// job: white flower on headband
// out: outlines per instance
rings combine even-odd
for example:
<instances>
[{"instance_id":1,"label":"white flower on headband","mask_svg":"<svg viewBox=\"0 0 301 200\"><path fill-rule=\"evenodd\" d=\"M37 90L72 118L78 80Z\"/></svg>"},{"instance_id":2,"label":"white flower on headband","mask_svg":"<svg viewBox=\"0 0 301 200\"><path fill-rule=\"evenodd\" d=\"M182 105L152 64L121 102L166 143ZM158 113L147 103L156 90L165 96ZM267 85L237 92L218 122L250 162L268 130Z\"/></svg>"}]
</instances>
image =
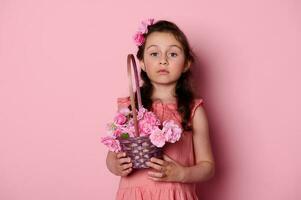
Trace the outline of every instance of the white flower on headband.
<instances>
[{"instance_id":1,"label":"white flower on headband","mask_svg":"<svg viewBox=\"0 0 301 200\"><path fill-rule=\"evenodd\" d=\"M148 31L148 26L153 24L154 23L154 19L153 18L149 18L149 19L142 21L140 26L139 26L138 30L133 37L134 41L137 46L141 46L145 41L145 39L143 35L144 33L145 35Z\"/></svg>"}]
</instances>

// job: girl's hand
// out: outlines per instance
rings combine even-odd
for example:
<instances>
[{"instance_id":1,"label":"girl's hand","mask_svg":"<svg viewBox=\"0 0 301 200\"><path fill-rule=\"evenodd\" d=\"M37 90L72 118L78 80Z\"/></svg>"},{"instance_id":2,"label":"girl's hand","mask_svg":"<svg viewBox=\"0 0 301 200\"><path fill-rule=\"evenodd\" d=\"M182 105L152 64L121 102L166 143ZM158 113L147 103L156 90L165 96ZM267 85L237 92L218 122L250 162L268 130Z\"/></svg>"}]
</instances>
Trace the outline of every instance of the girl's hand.
<instances>
[{"instance_id":1,"label":"girl's hand","mask_svg":"<svg viewBox=\"0 0 301 200\"><path fill-rule=\"evenodd\" d=\"M163 160L153 157L151 158L151 162L147 162L146 165L156 170L154 171L150 171L148 172L149 178L155 181L160 181L179 182L183 182L185 170L185 167L179 164L166 155L164 153L163 155Z\"/></svg>"},{"instance_id":2,"label":"girl's hand","mask_svg":"<svg viewBox=\"0 0 301 200\"><path fill-rule=\"evenodd\" d=\"M110 152L114 154L114 155L109 156L107 161L109 170L114 174L118 176L127 176L130 172L131 174L132 168L132 163L130 157L126 157L126 153L124 152L120 152L118 153Z\"/></svg>"}]
</instances>

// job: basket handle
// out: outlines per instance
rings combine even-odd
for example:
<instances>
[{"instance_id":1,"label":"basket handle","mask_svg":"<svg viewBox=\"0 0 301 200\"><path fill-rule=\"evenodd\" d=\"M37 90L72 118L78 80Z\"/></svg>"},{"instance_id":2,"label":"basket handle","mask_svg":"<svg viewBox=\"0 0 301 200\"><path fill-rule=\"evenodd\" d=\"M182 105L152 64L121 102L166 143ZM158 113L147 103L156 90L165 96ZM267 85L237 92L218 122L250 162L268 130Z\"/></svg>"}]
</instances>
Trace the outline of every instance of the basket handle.
<instances>
[{"instance_id":1,"label":"basket handle","mask_svg":"<svg viewBox=\"0 0 301 200\"><path fill-rule=\"evenodd\" d=\"M133 90L132 78L131 63L132 60L132 63L134 71L134 75L136 87L138 103L138 110L142 107L141 96L140 90L139 81L136 63L133 54L128 54L127 59L127 68L129 84L129 88L131 104L133 116L134 121L135 133L134 135L137 137L139 136L139 132L138 125L137 115L135 103L135 98Z\"/></svg>"}]
</instances>

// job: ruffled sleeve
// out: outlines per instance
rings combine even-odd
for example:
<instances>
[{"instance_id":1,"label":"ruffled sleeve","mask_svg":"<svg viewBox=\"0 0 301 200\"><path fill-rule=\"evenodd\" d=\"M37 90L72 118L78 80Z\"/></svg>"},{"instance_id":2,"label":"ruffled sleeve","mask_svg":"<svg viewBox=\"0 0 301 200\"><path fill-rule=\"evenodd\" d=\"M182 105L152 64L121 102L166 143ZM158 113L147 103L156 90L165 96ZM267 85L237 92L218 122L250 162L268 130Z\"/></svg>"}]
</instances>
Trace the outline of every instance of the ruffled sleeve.
<instances>
[{"instance_id":1,"label":"ruffled sleeve","mask_svg":"<svg viewBox=\"0 0 301 200\"><path fill-rule=\"evenodd\" d=\"M203 106L204 102L205 101L201 98L196 99L194 100L194 104L191 111L190 119L190 123L191 123L193 118L195 114L196 109L201 106Z\"/></svg>"},{"instance_id":2,"label":"ruffled sleeve","mask_svg":"<svg viewBox=\"0 0 301 200\"><path fill-rule=\"evenodd\" d=\"M131 104L130 97L128 96L126 97L119 97L117 98L117 102L118 110L120 110L122 108L126 108Z\"/></svg>"}]
</instances>

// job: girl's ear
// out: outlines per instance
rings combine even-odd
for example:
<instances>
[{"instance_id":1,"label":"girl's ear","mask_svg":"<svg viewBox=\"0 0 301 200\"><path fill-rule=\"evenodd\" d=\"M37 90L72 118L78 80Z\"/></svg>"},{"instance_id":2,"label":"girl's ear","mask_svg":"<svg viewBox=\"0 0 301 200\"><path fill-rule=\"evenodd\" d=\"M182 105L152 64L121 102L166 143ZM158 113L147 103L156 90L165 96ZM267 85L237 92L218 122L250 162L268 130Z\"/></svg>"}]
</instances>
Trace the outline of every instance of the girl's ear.
<instances>
[{"instance_id":1,"label":"girl's ear","mask_svg":"<svg viewBox=\"0 0 301 200\"><path fill-rule=\"evenodd\" d=\"M188 61L183 71L183 73L187 71L191 66L191 61Z\"/></svg>"},{"instance_id":2,"label":"girl's ear","mask_svg":"<svg viewBox=\"0 0 301 200\"><path fill-rule=\"evenodd\" d=\"M143 60L139 60L139 64L142 70L145 71L145 66Z\"/></svg>"}]
</instances>

